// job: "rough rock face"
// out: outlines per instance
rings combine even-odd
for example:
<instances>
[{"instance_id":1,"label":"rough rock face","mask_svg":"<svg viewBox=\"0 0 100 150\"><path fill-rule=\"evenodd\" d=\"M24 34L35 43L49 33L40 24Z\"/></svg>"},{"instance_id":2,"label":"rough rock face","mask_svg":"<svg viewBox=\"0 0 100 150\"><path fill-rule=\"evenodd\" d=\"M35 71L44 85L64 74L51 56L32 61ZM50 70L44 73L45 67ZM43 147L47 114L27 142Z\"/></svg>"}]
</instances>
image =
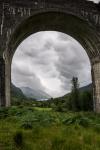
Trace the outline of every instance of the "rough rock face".
<instances>
[{"instance_id":1,"label":"rough rock face","mask_svg":"<svg viewBox=\"0 0 100 150\"><path fill-rule=\"evenodd\" d=\"M1 71L0 78L1 83L0 86L0 105L9 106L10 106L10 96L11 64L12 58L16 49L17 46L27 37L31 34L39 31L50 30L54 30L58 31L63 32L70 35L80 42L80 43L85 49L90 59L92 72L93 85L94 105L94 109L96 112L100 112L100 4L96 4L90 1L84 0L0 0L0 57L1 55L0 66L1 64L0 71Z\"/></svg>"}]
</instances>

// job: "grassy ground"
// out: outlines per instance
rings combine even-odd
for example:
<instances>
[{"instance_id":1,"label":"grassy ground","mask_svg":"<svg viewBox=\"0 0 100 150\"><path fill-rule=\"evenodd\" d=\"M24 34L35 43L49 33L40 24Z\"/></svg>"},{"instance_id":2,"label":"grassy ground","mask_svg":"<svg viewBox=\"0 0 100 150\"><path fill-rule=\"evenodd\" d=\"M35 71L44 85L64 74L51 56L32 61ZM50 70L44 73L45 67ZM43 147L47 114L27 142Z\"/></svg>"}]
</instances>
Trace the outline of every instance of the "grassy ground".
<instances>
[{"instance_id":1,"label":"grassy ground","mask_svg":"<svg viewBox=\"0 0 100 150\"><path fill-rule=\"evenodd\" d=\"M53 109L51 108L44 108L38 107L34 107L35 110L44 111L51 111Z\"/></svg>"},{"instance_id":2,"label":"grassy ground","mask_svg":"<svg viewBox=\"0 0 100 150\"><path fill-rule=\"evenodd\" d=\"M0 150L100 150L100 115L95 114L90 112L86 113L81 112L79 113L71 113L73 112L63 113L53 112L52 109L43 109L24 107L11 107L13 108L5 109L0 109Z\"/></svg>"}]
</instances>

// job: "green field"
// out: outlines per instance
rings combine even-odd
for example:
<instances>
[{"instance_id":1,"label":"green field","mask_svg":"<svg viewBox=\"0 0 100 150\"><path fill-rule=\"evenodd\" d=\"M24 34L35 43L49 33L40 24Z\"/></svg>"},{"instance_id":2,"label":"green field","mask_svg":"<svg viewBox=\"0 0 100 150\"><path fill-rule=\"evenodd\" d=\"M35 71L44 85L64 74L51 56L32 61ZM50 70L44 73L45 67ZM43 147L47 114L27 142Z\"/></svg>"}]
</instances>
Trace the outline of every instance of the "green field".
<instances>
[{"instance_id":1,"label":"green field","mask_svg":"<svg viewBox=\"0 0 100 150\"><path fill-rule=\"evenodd\" d=\"M45 111L52 111L52 108L44 108L38 107L34 107L34 110Z\"/></svg>"},{"instance_id":2,"label":"green field","mask_svg":"<svg viewBox=\"0 0 100 150\"><path fill-rule=\"evenodd\" d=\"M0 109L0 150L100 150L100 115L89 112L72 113L72 112L63 113L55 112L50 108L41 108L23 107L19 106L21 107L12 107L8 109Z\"/></svg>"}]
</instances>

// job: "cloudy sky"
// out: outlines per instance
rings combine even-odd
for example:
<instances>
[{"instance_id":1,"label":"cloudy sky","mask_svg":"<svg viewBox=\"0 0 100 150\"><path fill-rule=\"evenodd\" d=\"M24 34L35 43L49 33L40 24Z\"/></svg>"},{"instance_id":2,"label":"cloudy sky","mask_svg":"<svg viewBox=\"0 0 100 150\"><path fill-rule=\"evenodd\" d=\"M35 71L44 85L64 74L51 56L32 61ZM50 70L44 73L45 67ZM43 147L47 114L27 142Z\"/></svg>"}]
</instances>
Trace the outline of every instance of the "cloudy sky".
<instances>
[{"instance_id":1,"label":"cloudy sky","mask_svg":"<svg viewBox=\"0 0 100 150\"><path fill-rule=\"evenodd\" d=\"M100 2L100 0L89 0L87 1L92 1L96 3Z\"/></svg>"},{"instance_id":2,"label":"cloudy sky","mask_svg":"<svg viewBox=\"0 0 100 150\"><path fill-rule=\"evenodd\" d=\"M75 40L69 36L63 33L57 32L50 31L46 32L39 32L30 36L21 43L17 49L13 58L12 65L12 81L16 86L21 87L28 87L32 88L41 89L43 90L53 97L61 96L65 94L70 91L71 87L71 80L73 76L77 76L79 79L80 86L82 86L86 85L91 82L91 69L89 60L87 55L85 51L79 43Z\"/></svg>"}]
</instances>

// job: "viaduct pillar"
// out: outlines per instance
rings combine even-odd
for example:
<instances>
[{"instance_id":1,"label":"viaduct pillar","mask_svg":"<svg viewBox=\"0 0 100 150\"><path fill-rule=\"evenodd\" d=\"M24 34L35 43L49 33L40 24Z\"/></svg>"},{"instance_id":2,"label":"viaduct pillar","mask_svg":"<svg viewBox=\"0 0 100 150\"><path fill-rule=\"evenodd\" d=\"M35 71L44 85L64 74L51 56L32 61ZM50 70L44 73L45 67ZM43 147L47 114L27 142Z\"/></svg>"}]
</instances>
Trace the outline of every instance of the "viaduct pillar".
<instances>
[{"instance_id":1,"label":"viaduct pillar","mask_svg":"<svg viewBox=\"0 0 100 150\"><path fill-rule=\"evenodd\" d=\"M6 102L5 97L5 63L3 58L1 56L0 61L0 106L5 106Z\"/></svg>"},{"instance_id":2,"label":"viaduct pillar","mask_svg":"<svg viewBox=\"0 0 100 150\"><path fill-rule=\"evenodd\" d=\"M92 64L92 75L93 89L93 100L94 108L94 112L99 113L100 113L100 59L96 59L95 61L96 62Z\"/></svg>"}]
</instances>

